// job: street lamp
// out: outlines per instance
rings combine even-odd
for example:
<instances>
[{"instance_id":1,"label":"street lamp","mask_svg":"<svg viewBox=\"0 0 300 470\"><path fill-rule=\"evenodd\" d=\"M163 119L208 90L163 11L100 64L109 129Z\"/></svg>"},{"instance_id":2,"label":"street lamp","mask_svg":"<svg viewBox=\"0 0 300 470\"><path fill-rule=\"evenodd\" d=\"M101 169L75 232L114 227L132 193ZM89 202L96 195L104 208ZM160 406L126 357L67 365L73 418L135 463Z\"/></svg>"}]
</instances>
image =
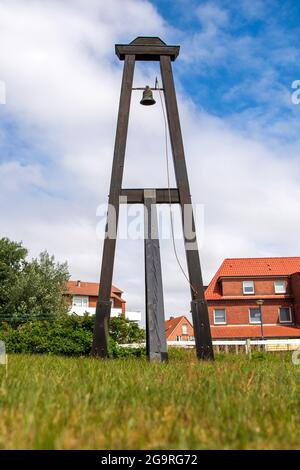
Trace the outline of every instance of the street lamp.
<instances>
[{"instance_id":1,"label":"street lamp","mask_svg":"<svg viewBox=\"0 0 300 470\"><path fill-rule=\"evenodd\" d=\"M260 316L261 332L262 340L264 340L264 336L263 321L262 310L262 306L264 302L264 300L260 299L259 298L256 302L259 307Z\"/></svg>"}]
</instances>

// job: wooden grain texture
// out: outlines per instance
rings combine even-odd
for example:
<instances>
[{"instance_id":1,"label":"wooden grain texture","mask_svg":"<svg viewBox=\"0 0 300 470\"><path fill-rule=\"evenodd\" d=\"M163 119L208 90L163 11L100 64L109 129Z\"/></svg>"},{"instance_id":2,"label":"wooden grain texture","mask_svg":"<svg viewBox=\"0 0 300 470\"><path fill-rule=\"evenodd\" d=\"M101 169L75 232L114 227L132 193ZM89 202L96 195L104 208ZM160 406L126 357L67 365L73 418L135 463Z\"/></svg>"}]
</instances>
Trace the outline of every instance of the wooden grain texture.
<instances>
[{"instance_id":1,"label":"wooden grain texture","mask_svg":"<svg viewBox=\"0 0 300 470\"><path fill-rule=\"evenodd\" d=\"M134 71L135 61L134 55L130 55L125 58L119 107L114 153L109 196L109 206L114 208L115 212L115 228L117 228L119 213L119 198L122 184L124 163L126 147L130 106ZM114 236L110 237L108 231L108 224L109 220L107 220L105 241L104 239L99 294L96 310L96 315L92 351L93 355L101 357L107 357L108 353L108 326L110 315L110 299L116 243L116 232Z\"/></svg>"},{"instance_id":2,"label":"wooden grain texture","mask_svg":"<svg viewBox=\"0 0 300 470\"><path fill-rule=\"evenodd\" d=\"M196 348L198 357L202 359L213 358L213 351L208 312L207 304L204 295L204 289L199 256L196 237L195 226L192 210L192 205L182 136L174 83L170 57L166 56L161 56L160 61L162 80L165 93L165 100L170 136L176 181L178 188L182 215L185 249L189 278L191 287L192 305L192 313L195 335ZM187 238L184 216L186 208L190 209L192 217L192 231L194 234L192 238Z\"/></svg>"},{"instance_id":3,"label":"wooden grain texture","mask_svg":"<svg viewBox=\"0 0 300 470\"><path fill-rule=\"evenodd\" d=\"M167 360L167 346L165 330L164 305L163 298L163 290L161 266L157 216L156 207L156 199L155 190L144 190L144 196L145 218L144 217L145 237L145 281L146 303L146 320L147 354L150 361L157 361L159 362Z\"/></svg>"},{"instance_id":4,"label":"wooden grain texture","mask_svg":"<svg viewBox=\"0 0 300 470\"><path fill-rule=\"evenodd\" d=\"M170 57L170 60L174 61L179 54L179 46L173 46L151 45L129 45L116 45L115 50L117 55L120 60L124 60L126 55L134 54L137 61L159 61L162 54Z\"/></svg>"},{"instance_id":5,"label":"wooden grain texture","mask_svg":"<svg viewBox=\"0 0 300 470\"><path fill-rule=\"evenodd\" d=\"M156 192L156 203L161 204L167 204L171 201L172 204L179 204L179 193L177 188L171 188L169 193L168 189L159 188L155 190ZM144 189L121 189L121 196L126 199L127 204L144 204ZM125 203L125 199L120 202Z\"/></svg>"}]
</instances>

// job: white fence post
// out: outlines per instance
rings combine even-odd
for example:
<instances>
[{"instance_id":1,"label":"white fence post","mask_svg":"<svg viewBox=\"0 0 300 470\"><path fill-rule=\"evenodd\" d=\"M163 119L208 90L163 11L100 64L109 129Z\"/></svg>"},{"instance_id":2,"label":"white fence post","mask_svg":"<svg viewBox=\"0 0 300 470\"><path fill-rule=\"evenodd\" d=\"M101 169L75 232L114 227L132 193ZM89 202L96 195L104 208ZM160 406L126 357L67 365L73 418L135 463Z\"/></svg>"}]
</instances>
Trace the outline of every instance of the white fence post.
<instances>
[{"instance_id":1,"label":"white fence post","mask_svg":"<svg viewBox=\"0 0 300 470\"><path fill-rule=\"evenodd\" d=\"M0 365L5 365L6 371L6 378L8 374L8 358L6 353L6 349L4 341L0 341Z\"/></svg>"},{"instance_id":2,"label":"white fence post","mask_svg":"<svg viewBox=\"0 0 300 470\"><path fill-rule=\"evenodd\" d=\"M249 338L246 340L245 347L246 354L248 354L251 359L251 341Z\"/></svg>"}]
</instances>

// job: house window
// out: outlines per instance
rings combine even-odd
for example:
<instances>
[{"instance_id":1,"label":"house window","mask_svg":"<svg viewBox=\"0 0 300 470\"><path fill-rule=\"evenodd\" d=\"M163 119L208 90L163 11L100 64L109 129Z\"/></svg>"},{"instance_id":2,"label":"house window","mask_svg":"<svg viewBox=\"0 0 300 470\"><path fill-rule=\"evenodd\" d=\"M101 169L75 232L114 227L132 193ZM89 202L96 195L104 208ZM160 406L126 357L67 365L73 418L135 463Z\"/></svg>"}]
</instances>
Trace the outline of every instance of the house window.
<instances>
[{"instance_id":1,"label":"house window","mask_svg":"<svg viewBox=\"0 0 300 470\"><path fill-rule=\"evenodd\" d=\"M274 287L276 295L277 294L282 294L286 293L286 284L284 280L276 280L274 283Z\"/></svg>"},{"instance_id":2,"label":"house window","mask_svg":"<svg viewBox=\"0 0 300 470\"><path fill-rule=\"evenodd\" d=\"M186 324L182 324L182 333L183 335L187 335L188 333L188 325Z\"/></svg>"},{"instance_id":3,"label":"house window","mask_svg":"<svg viewBox=\"0 0 300 470\"><path fill-rule=\"evenodd\" d=\"M215 309L214 312L214 323L217 324L226 324L226 310L224 309Z\"/></svg>"},{"instance_id":4,"label":"house window","mask_svg":"<svg viewBox=\"0 0 300 470\"><path fill-rule=\"evenodd\" d=\"M194 336L189 336L189 341L194 341L195 337L194 339Z\"/></svg>"},{"instance_id":5,"label":"house window","mask_svg":"<svg viewBox=\"0 0 300 470\"><path fill-rule=\"evenodd\" d=\"M73 306L80 307L88 307L88 296L74 296L73 299Z\"/></svg>"},{"instance_id":6,"label":"house window","mask_svg":"<svg viewBox=\"0 0 300 470\"><path fill-rule=\"evenodd\" d=\"M280 323L288 323L292 322L291 311L290 307L280 307L279 312L279 319Z\"/></svg>"},{"instance_id":7,"label":"house window","mask_svg":"<svg viewBox=\"0 0 300 470\"><path fill-rule=\"evenodd\" d=\"M254 294L254 282L252 281L243 281L243 293L246 294Z\"/></svg>"},{"instance_id":8,"label":"house window","mask_svg":"<svg viewBox=\"0 0 300 470\"><path fill-rule=\"evenodd\" d=\"M250 318L250 323L261 323L261 320L260 309L257 307L253 308L250 308L250 314L249 312Z\"/></svg>"},{"instance_id":9,"label":"house window","mask_svg":"<svg viewBox=\"0 0 300 470\"><path fill-rule=\"evenodd\" d=\"M180 336L176 336L176 341L181 341L182 337Z\"/></svg>"}]
</instances>

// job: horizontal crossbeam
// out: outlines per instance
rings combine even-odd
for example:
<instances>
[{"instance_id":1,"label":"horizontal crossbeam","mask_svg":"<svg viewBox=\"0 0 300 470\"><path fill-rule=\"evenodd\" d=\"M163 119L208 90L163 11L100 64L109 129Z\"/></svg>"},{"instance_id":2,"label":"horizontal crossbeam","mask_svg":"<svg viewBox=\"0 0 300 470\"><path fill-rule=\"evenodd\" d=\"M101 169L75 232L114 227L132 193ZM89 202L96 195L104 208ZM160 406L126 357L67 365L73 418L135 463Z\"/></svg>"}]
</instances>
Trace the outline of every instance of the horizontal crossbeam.
<instances>
[{"instance_id":1,"label":"horizontal crossbeam","mask_svg":"<svg viewBox=\"0 0 300 470\"><path fill-rule=\"evenodd\" d=\"M176 204L180 203L179 196L179 192L177 188L173 188L171 189L155 189L156 193L156 203L161 204L167 203L171 202L172 204ZM120 195L127 198L126 203L132 204L144 204L144 189L121 189ZM120 203L124 203L123 201L121 199Z\"/></svg>"},{"instance_id":2,"label":"horizontal crossbeam","mask_svg":"<svg viewBox=\"0 0 300 470\"><path fill-rule=\"evenodd\" d=\"M155 45L131 45L133 44L125 45L117 44L115 47L116 54L120 60L124 60L126 55L135 55L135 60L140 61L159 61L162 55L170 57L171 61L174 61L177 57L179 53L179 46Z\"/></svg>"}]
</instances>

